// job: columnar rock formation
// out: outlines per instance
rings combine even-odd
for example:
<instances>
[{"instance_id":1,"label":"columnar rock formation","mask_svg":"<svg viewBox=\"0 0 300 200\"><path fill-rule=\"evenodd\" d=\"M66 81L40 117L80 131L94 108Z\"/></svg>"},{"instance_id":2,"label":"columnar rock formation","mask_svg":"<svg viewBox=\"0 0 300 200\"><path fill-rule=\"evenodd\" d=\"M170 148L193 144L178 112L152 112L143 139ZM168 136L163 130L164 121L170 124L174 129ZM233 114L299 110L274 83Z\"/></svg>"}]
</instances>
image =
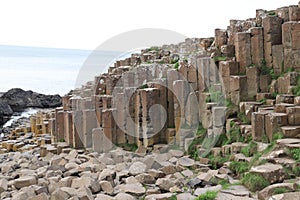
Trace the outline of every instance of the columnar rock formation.
<instances>
[{"instance_id":1,"label":"columnar rock formation","mask_svg":"<svg viewBox=\"0 0 300 200\"><path fill-rule=\"evenodd\" d=\"M128 199L201 199L240 199L244 200L257 199L299 199L300 171L300 55L300 7L296 5L271 11L257 10L256 18L245 20L231 20L227 30L215 29L215 39L187 39L180 44L149 48L124 60L118 60L109 68L108 72L95 77L94 81L89 82L62 98L63 106L49 112L41 112L13 126L11 133L2 137L0 152L0 193L1 199ZM125 148L114 148L116 144ZM135 152L124 151L129 148Z\"/></svg>"},{"instance_id":2,"label":"columnar rock formation","mask_svg":"<svg viewBox=\"0 0 300 200\"><path fill-rule=\"evenodd\" d=\"M224 134L225 120L236 114L236 109L225 109L228 103L240 107L239 112L244 113L252 125L247 130L251 132L254 140L272 139L273 133L282 132L289 137L295 137L300 134L299 107L299 97L295 97L300 71L300 14L298 6L290 6L271 11L257 10L256 18L245 20L232 20L226 30L216 29L215 34L215 40L209 39L189 39L179 44L147 49L124 60L118 60L114 65L110 67L107 73L96 76L94 81L90 82L63 98L63 107L55 110L55 118L50 119L50 128L54 141L66 140L74 148L92 148L98 151L103 151L111 148L110 140L114 144L136 144L148 147L158 143L172 143L186 149L193 138L199 123L213 135Z\"/></svg>"}]
</instances>

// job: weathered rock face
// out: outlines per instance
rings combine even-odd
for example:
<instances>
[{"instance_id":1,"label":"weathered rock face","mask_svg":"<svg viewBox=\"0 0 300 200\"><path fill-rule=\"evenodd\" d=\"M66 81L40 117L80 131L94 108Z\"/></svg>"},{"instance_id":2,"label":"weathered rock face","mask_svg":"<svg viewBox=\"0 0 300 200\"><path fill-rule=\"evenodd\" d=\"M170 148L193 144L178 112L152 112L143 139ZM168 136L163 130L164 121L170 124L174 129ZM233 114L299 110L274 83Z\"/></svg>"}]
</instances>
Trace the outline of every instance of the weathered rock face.
<instances>
[{"instance_id":1,"label":"weathered rock face","mask_svg":"<svg viewBox=\"0 0 300 200\"><path fill-rule=\"evenodd\" d=\"M0 125L4 124L8 119L8 116L11 116L13 113L13 111L9 105L0 98Z\"/></svg>"},{"instance_id":2,"label":"weathered rock face","mask_svg":"<svg viewBox=\"0 0 300 200\"><path fill-rule=\"evenodd\" d=\"M18 88L12 89L2 95L1 99L2 101L7 103L11 108L14 111L21 111L28 107L47 108L59 107L62 103L61 97L58 95L46 95L37 93L30 91L25 91L21 89Z\"/></svg>"},{"instance_id":3,"label":"weathered rock face","mask_svg":"<svg viewBox=\"0 0 300 200\"><path fill-rule=\"evenodd\" d=\"M7 120L8 121L13 112L18 112L22 111L27 108L33 107L34 108L52 108L56 107L61 106L62 102L61 96L57 95L46 95L37 93L30 91L25 91L21 89L17 88L14 89L12 89L5 93L0 97L0 126L4 124Z\"/></svg>"}]
</instances>

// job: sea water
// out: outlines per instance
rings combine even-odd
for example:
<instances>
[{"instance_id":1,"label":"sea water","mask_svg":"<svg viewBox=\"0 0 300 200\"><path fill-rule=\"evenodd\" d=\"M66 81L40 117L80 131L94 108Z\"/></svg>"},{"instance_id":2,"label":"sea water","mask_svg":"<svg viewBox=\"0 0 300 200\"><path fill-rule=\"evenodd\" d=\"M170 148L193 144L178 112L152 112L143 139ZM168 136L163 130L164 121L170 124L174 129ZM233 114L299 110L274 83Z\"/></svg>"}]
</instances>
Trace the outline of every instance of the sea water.
<instances>
[{"instance_id":1,"label":"sea water","mask_svg":"<svg viewBox=\"0 0 300 200\"><path fill-rule=\"evenodd\" d=\"M78 86L77 80L83 68L87 71L90 69L83 67L88 60L93 51L87 50L61 49L47 48L11 46L0 45L0 92L5 92L12 88L21 88L25 90L30 90L45 94L58 94L63 95ZM119 54L115 52L99 51L97 54L97 59L94 59L92 65L95 70L91 70L88 79L91 79L103 70L108 61L113 61ZM88 80L82 80L83 82Z\"/></svg>"}]
</instances>

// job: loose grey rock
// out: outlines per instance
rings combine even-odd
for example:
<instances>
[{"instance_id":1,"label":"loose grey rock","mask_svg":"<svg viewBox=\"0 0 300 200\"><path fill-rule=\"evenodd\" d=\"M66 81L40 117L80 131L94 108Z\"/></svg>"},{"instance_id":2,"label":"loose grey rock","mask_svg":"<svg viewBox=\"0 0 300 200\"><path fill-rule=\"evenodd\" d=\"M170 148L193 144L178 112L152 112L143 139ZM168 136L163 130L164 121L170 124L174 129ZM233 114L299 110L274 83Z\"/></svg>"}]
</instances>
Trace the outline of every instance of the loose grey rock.
<instances>
[{"instance_id":1,"label":"loose grey rock","mask_svg":"<svg viewBox=\"0 0 300 200\"><path fill-rule=\"evenodd\" d=\"M136 200L136 198L131 195L124 193L120 193L115 196L115 200Z\"/></svg>"},{"instance_id":2,"label":"loose grey rock","mask_svg":"<svg viewBox=\"0 0 300 200\"><path fill-rule=\"evenodd\" d=\"M37 183L37 178L34 176L25 176L21 177L15 180L14 186L18 189L32 185L38 184Z\"/></svg>"},{"instance_id":3,"label":"loose grey rock","mask_svg":"<svg viewBox=\"0 0 300 200\"><path fill-rule=\"evenodd\" d=\"M106 181L101 181L100 184L101 188L104 192L105 193L110 195L113 194L114 189L111 183L112 182Z\"/></svg>"},{"instance_id":4,"label":"loose grey rock","mask_svg":"<svg viewBox=\"0 0 300 200\"><path fill-rule=\"evenodd\" d=\"M146 172L146 169L147 167L144 163L140 162L135 162L130 166L129 171L129 173L132 175L136 175Z\"/></svg>"}]
</instances>

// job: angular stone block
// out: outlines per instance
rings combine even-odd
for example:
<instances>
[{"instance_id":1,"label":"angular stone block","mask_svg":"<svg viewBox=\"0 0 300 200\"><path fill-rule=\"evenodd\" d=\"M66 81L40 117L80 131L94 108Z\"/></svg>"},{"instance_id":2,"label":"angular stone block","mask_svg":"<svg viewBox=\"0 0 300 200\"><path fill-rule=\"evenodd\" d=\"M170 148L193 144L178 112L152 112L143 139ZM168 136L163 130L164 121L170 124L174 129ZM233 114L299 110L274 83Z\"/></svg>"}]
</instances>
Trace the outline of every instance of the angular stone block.
<instances>
[{"instance_id":1,"label":"angular stone block","mask_svg":"<svg viewBox=\"0 0 300 200\"><path fill-rule=\"evenodd\" d=\"M300 21L300 7L297 5L291 5L293 6L289 6L289 17L290 21Z\"/></svg>"},{"instance_id":2,"label":"angular stone block","mask_svg":"<svg viewBox=\"0 0 300 200\"><path fill-rule=\"evenodd\" d=\"M284 136L284 137L289 138L294 138L300 135L300 126L282 126L281 129Z\"/></svg>"},{"instance_id":3,"label":"angular stone block","mask_svg":"<svg viewBox=\"0 0 300 200\"><path fill-rule=\"evenodd\" d=\"M215 30L215 45L220 48L222 45L226 45L227 43L227 32L226 30L216 29Z\"/></svg>"},{"instance_id":4,"label":"angular stone block","mask_svg":"<svg viewBox=\"0 0 300 200\"><path fill-rule=\"evenodd\" d=\"M281 129L279 128L282 126L284 126L288 124L288 118L287 114L283 113L270 113L265 116L265 122L266 134L268 137L269 141L272 141L273 137L273 134L278 133L280 133Z\"/></svg>"},{"instance_id":5,"label":"angular stone block","mask_svg":"<svg viewBox=\"0 0 300 200\"><path fill-rule=\"evenodd\" d=\"M82 148L84 147L83 142L83 136L84 138L83 129L83 112L81 111L74 111L73 114L73 147L76 148Z\"/></svg>"},{"instance_id":6,"label":"angular stone block","mask_svg":"<svg viewBox=\"0 0 300 200\"><path fill-rule=\"evenodd\" d=\"M260 75L260 76L259 80L260 92L264 93L268 93L269 91L269 86L271 82L271 76L269 75Z\"/></svg>"},{"instance_id":7,"label":"angular stone block","mask_svg":"<svg viewBox=\"0 0 300 200\"><path fill-rule=\"evenodd\" d=\"M264 57L264 45L263 47L264 41L263 28L261 27L254 27L249 30L251 34L251 55L252 63L258 66L260 65L262 60Z\"/></svg>"},{"instance_id":8,"label":"angular stone block","mask_svg":"<svg viewBox=\"0 0 300 200\"><path fill-rule=\"evenodd\" d=\"M218 127L223 127L225 123L226 117L226 111L227 107L213 107L212 110L212 116L213 122L213 126L217 128Z\"/></svg>"},{"instance_id":9,"label":"angular stone block","mask_svg":"<svg viewBox=\"0 0 300 200\"><path fill-rule=\"evenodd\" d=\"M61 110L63 109L56 109L56 134L57 138L56 136L57 141L63 140L65 139L64 136L64 111Z\"/></svg>"},{"instance_id":10,"label":"angular stone block","mask_svg":"<svg viewBox=\"0 0 300 200\"><path fill-rule=\"evenodd\" d=\"M236 105L238 105L240 101L245 101L247 98L247 76L231 76L230 79L230 93L231 101Z\"/></svg>"},{"instance_id":11,"label":"angular stone block","mask_svg":"<svg viewBox=\"0 0 300 200\"><path fill-rule=\"evenodd\" d=\"M251 57L251 37L250 33L243 32L241 33L237 33L235 36L235 42L236 58L239 63L239 69L240 73L245 73L246 71L246 67L247 67L252 64Z\"/></svg>"},{"instance_id":12,"label":"angular stone block","mask_svg":"<svg viewBox=\"0 0 300 200\"><path fill-rule=\"evenodd\" d=\"M284 57L283 45L273 45L272 48L272 56L274 72L275 75L280 75L283 71L284 73L284 60L283 55Z\"/></svg>"},{"instance_id":13,"label":"angular stone block","mask_svg":"<svg viewBox=\"0 0 300 200\"><path fill-rule=\"evenodd\" d=\"M287 22L290 21L289 12L289 7L281 7L283 8L279 8L275 11L277 11L278 17L282 18L283 20L283 22Z\"/></svg>"},{"instance_id":14,"label":"angular stone block","mask_svg":"<svg viewBox=\"0 0 300 200\"><path fill-rule=\"evenodd\" d=\"M294 107L288 107L286 108L286 112L288 116L288 124L294 126L300 126L300 106L296 106Z\"/></svg>"},{"instance_id":15,"label":"angular stone block","mask_svg":"<svg viewBox=\"0 0 300 200\"><path fill-rule=\"evenodd\" d=\"M247 81L247 87L248 97L251 99L255 99L255 97L259 90L259 71L257 67L255 66L251 67L248 67L246 71Z\"/></svg>"},{"instance_id":16,"label":"angular stone block","mask_svg":"<svg viewBox=\"0 0 300 200\"><path fill-rule=\"evenodd\" d=\"M252 127L252 137L254 141L262 141L262 140L266 135L265 119L266 115L270 113L272 111L267 111L263 112L256 112L252 113L251 123Z\"/></svg>"},{"instance_id":17,"label":"angular stone block","mask_svg":"<svg viewBox=\"0 0 300 200\"><path fill-rule=\"evenodd\" d=\"M109 138L108 139L104 133L102 128L96 128L92 130L92 138L93 144L92 146L93 150L99 153L107 152L112 149L113 145L113 144Z\"/></svg>"},{"instance_id":18,"label":"angular stone block","mask_svg":"<svg viewBox=\"0 0 300 200\"><path fill-rule=\"evenodd\" d=\"M91 148L92 146L92 130L95 128L97 128L97 119L96 115L95 110L91 109L89 110L83 110L83 131L84 135L83 140L84 146L87 148Z\"/></svg>"}]
</instances>

